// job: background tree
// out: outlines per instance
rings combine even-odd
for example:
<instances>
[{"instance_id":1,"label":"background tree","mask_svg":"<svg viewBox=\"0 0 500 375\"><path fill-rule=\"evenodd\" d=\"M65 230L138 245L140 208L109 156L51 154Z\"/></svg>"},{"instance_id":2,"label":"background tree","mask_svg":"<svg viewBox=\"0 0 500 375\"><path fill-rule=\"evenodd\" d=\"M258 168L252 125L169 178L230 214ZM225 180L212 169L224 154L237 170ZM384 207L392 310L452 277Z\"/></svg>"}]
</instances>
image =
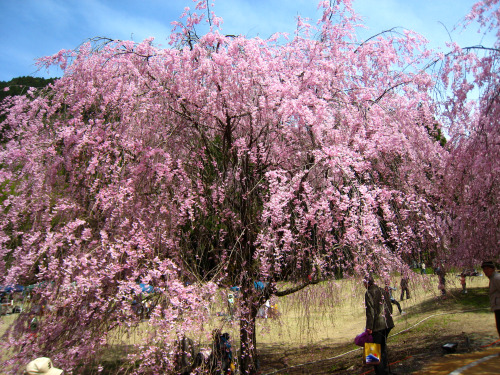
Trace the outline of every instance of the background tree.
<instances>
[{"instance_id":1,"label":"background tree","mask_svg":"<svg viewBox=\"0 0 500 375\"><path fill-rule=\"evenodd\" d=\"M440 73L445 86L449 93L444 104L444 117L443 124L447 124L450 137L448 144L450 154L446 167L446 176L444 189L445 205L450 210L450 244L440 256L453 264L461 266L477 266L484 259L499 261L500 225L499 207L500 199L500 141L500 98L499 64L500 60L500 9L498 0L490 0L476 3L466 18L467 24L477 20L482 26L481 30L494 38L492 46L481 45L465 48L452 44L452 49L444 58Z\"/></svg>"},{"instance_id":2,"label":"background tree","mask_svg":"<svg viewBox=\"0 0 500 375\"><path fill-rule=\"evenodd\" d=\"M427 56L419 51L424 41L412 32L386 32L360 44L355 38L355 25L360 23L348 0L336 5L321 1L324 13L318 27L319 39L311 38L312 28L299 18L296 35L288 41L277 34L268 40L222 35L217 29L193 40L194 28L204 16L187 12L171 42L179 48L158 49L148 40L141 43L111 41L95 48L89 43L74 51L64 51L42 62L61 64L66 73L44 95L19 97L5 109L6 120L1 124L9 141L2 147L0 183L5 197L0 222L1 282L41 283L34 290L35 297L44 299L51 306L39 323L44 333L33 339L26 328L28 314L22 314L3 342L19 353L11 361L48 352L62 367L76 369L100 353L114 327L136 327L140 320L131 308L131 301L140 291L138 281L156 286L150 325L155 328L129 362L136 373L169 372L174 365L175 340L202 330L216 286L239 286L240 366L243 373L256 373L255 318L259 307L272 295L285 295L322 279L376 272L382 276L408 268L406 262L424 249L431 252L442 246L438 185L444 150L427 129L434 127L434 108L429 94L434 81L418 67ZM204 13L207 4L202 0L196 7ZM211 13L210 22L217 28L219 20ZM279 281L287 281L291 289L283 289ZM264 288L254 288L257 281L264 283Z\"/></svg>"},{"instance_id":3,"label":"background tree","mask_svg":"<svg viewBox=\"0 0 500 375\"><path fill-rule=\"evenodd\" d=\"M45 87L54 81L54 78L47 79L29 76L20 77L14 78L9 81L0 81L0 102L9 97L27 94L28 90L40 89ZM5 116L0 114L0 122L5 121ZM3 140L3 136L0 132L0 142L4 141Z\"/></svg>"},{"instance_id":4,"label":"background tree","mask_svg":"<svg viewBox=\"0 0 500 375\"><path fill-rule=\"evenodd\" d=\"M42 88L54 82L54 78L47 79L43 78L27 76L13 78L9 81L0 81L0 101L9 96L20 95L27 94L28 88Z\"/></svg>"}]
</instances>

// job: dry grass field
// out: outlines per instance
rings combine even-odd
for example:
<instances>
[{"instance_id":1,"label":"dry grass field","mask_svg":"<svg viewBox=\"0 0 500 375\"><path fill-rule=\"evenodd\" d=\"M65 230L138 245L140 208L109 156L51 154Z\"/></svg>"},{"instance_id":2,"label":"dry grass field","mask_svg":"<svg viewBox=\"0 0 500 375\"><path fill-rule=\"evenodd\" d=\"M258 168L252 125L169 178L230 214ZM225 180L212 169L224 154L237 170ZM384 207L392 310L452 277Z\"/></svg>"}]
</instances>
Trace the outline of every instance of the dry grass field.
<instances>
[{"instance_id":1,"label":"dry grass field","mask_svg":"<svg viewBox=\"0 0 500 375\"><path fill-rule=\"evenodd\" d=\"M358 280L342 280L337 282L326 282L312 286L292 295L271 301L277 307L278 316L266 319L262 318L257 319L257 344L261 374L362 374L370 369L362 365L361 352L353 343L353 338L364 330L364 288ZM479 349L497 340L494 318L488 307L487 286L489 281L484 276L467 278L468 294L462 294L458 276L448 274L447 279L447 294L444 299L438 292L436 275L417 276L410 284L411 298L400 302L406 314L400 315L394 305L395 326L389 339L389 358L398 374L417 374L423 365L444 355L442 345L449 342L457 343L459 353ZM134 344L139 343L149 326L146 320L131 336L115 332L115 342L103 364L111 371ZM224 293L221 293L221 301L213 306L213 319L208 329L218 328L231 334L233 350L239 347L237 321L231 321L216 313L225 312ZM0 335L16 316L3 316ZM399 278L395 277L392 284L398 288L393 294L399 302Z\"/></svg>"},{"instance_id":2,"label":"dry grass field","mask_svg":"<svg viewBox=\"0 0 500 375\"><path fill-rule=\"evenodd\" d=\"M401 316L394 305L395 328L391 332L389 340L389 357L393 369L398 374L415 374L428 362L436 360L445 355L441 346L450 342L458 344L457 352L464 352L481 349L498 339L493 315L490 311L487 292L488 279L484 277L467 277L468 294L462 294L459 278L452 275L447 275L447 295L443 298L438 292L436 275L427 275L414 281L410 286L411 298L400 302L405 314ZM365 320L363 304L364 289L360 286L343 281L339 287L340 300L335 300L330 310L316 306L309 318L303 317L292 309L286 311L277 324L266 322L262 324L258 342L262 374L361 374L371 369L363 365L361 352L353 343L354 336L363 331ZM399 289L393 294L399 302ZM296 295L289 298L299 300L300 296Z\"/></svg>"}]
</instances>

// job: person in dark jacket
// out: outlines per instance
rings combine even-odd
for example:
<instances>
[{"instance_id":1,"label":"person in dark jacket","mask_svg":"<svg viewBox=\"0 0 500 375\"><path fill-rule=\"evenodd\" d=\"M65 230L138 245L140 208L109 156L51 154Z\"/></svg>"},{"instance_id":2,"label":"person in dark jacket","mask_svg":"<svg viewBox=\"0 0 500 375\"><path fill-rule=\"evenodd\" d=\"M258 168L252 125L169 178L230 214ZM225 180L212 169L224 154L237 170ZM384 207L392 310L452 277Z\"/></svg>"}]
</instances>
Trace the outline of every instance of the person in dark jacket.
<instances>
[{"instance_id":1,"label":"person in dark jacket","mask_svg":"<svg viewBox=\"0 0 500 375\"><path fill-rule=\"evenodd\" d=\"M367 276L364 280L364 284L367 289L365 296L366 318L366 331L373 336L373 342L377 343L381 345L381 360L379 365L374 366L376 374L390 374L388 365L387 348L387 340L389 333L394 326L392 315L392 306L388 292L383 288L376 285L372 276Z\"/></svg>"},{"instance_id":2,"label":"person in dark jacket","mask_svg":"<svg viewBox=\"0 0 500 375\"><path fill-rule=\"evenodd\" d=\"M485 275L489 278L489 293L491 310L495 313L495 317L497 330L500 337L500 273L496 272L496 268L494 263L490 261L484 261L481 266Z\"/></svg>"},{"instance_id":3,"label":"person in dark jacket","mask_svg":"<svg viewBox=\"0 0 500 375\"><path fill-rule=\"evenodd\" d=\"M407 276L403 276L401 279L400 285L401 287L401 296L400 300L403 301L405 293L406 293L406 298L408 299L410 298L409 285L409 281Z\"/></svg>"}]
</instances>

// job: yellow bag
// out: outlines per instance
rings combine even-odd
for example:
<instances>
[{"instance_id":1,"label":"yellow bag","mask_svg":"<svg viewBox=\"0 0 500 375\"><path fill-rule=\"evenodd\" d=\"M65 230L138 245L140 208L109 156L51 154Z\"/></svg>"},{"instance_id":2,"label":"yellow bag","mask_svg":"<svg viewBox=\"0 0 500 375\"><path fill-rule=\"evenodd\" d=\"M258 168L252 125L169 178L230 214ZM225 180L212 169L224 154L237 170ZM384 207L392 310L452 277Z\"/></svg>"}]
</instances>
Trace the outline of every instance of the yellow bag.
<instances>
[{"instance_id":1,"label":"yellow bag","mask_svg":"<svg viewBox=\"0 0 500 375\"><path fill-rule=\"evenodd\" d=\"M367 364L372 365L376 365L380 364L381 358L381 345L377 343L365 343L364 348L364 362Z\"/></svg>"}]
</instances>

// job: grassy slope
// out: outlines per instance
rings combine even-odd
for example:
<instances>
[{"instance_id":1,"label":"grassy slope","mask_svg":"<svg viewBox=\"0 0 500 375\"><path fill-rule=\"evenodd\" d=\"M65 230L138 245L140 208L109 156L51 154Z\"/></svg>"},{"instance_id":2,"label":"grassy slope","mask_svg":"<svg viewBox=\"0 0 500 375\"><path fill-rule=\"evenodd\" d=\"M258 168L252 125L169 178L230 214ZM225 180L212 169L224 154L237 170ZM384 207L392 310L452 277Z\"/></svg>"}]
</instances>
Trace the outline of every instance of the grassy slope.
<instances>
[{"instance_id":1,"label":"grassy slope","mask_svg":"<svg viewBox=\"0 0 500 375\"><path fill-rule=\"evenodd\" d=\"M395 308L396 326L392 331L389 340L389 358L398 374L411 374L422 368L424 364L444 355L442 345L451 342L458 344L457 352L463 352L480 349L498 339L493 314L488 310L487 280L483 277L468 279L469 289L467 294L460 293L459 283L450 276L448 293L445 300L438 295L435 277L427 276L429 280L420 287L414 285L412 299L403 301L402 306L407 314L400 317ZM370 367L363 367L361 360L362 354L352 342L354 336L363 330L364 317L361 310L361 323L359 315L355 316L342 327L338 327L338 334L334 337L305 344L289 345L285 348L271 344L260 345L262 374L278 373L283 374L361 374L364 370L369 371ZM358 326L358 330L351 330L353 320ZM350 334L350 340L344 340L346 329Z\"/></svg>"}]
</instances>

